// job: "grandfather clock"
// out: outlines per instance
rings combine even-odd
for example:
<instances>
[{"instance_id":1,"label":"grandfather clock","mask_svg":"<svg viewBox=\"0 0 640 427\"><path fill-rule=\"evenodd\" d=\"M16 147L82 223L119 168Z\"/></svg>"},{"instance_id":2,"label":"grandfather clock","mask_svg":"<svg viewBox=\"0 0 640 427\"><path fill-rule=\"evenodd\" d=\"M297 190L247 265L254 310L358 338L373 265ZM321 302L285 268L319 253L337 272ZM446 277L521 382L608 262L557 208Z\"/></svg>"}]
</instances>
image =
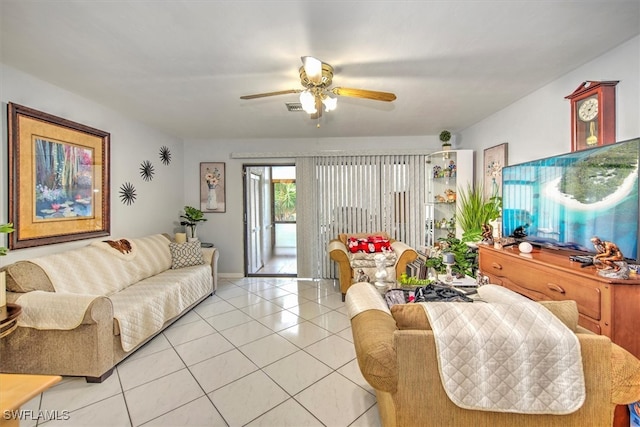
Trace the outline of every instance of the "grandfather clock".
<instances>
[{"instance_id":1,"label":"grandfather clock","mask_svg":"<svg viewBox=\"0 0 640 427\"><path fill-rule=\"evenodd\" d=\"M572 152L600 145L610 144L616 142L615 130L616 118L615 87L619 81L585 81L571 94L565 97L571 101Z\"/></svg>"}]
</instances>

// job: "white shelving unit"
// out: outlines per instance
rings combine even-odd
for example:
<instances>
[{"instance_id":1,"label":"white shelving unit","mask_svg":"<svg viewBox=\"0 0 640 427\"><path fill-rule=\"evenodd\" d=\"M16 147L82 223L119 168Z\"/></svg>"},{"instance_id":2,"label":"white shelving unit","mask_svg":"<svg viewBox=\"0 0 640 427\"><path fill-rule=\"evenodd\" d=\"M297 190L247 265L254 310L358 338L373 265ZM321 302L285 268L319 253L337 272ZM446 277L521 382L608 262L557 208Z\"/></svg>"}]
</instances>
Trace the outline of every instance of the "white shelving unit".
<instances>
[{"instance_id":1,"label":"white shelving unit","mask_svg":"<svg viewBox=\"0 0 640 427\"><path fill-rule=\"evenodd\" d=\"M440 238L444 238L453 233L457 238L461 238L462 230L455 224L455 214L457 207L457 195L462 191L467 189L469 184L473 184L474 172L473 150L452 150L433 153L427 156L426 175L426 210L425 215L426 221L425 246L433 246Z\"/></svg>"}]
</instances>

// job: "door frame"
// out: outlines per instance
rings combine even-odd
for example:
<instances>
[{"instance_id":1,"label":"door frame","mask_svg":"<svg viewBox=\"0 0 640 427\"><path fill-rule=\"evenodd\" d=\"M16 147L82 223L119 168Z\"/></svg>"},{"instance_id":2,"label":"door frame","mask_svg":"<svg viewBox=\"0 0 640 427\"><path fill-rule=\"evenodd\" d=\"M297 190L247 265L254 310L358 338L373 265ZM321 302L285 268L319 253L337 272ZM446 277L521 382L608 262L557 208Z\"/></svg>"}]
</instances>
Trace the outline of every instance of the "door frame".
<instances>
[{"instance_id":1,"label":"door frame","mask_svg":"<svg viewBox=\"0 0 640 427\"><path fill-rule=\"evenodd\" d=\"M247 194L250 169L255 168L296 167L295 163L264 163L252 164L248 163L242 165L243 187L243 237L244 265L244 277L296 277L298 274L261 274L249 273L249 244L248 223L250 219L248 209L249 195ZM262 253L266 240L266 236L268 233L272 235L272 246L275 245L275 222L272 216L271 223L273 230L262 230L261 235L260 244ZM269 209L273 217L274 200L272 194L270 194L270 204ZM272 193L272 175L270 170L268 184L269 192ZM261 197L262 211L264 210L265 197ZM265 223L262 227L265 228Z\"/></svg>"}]
</instances>

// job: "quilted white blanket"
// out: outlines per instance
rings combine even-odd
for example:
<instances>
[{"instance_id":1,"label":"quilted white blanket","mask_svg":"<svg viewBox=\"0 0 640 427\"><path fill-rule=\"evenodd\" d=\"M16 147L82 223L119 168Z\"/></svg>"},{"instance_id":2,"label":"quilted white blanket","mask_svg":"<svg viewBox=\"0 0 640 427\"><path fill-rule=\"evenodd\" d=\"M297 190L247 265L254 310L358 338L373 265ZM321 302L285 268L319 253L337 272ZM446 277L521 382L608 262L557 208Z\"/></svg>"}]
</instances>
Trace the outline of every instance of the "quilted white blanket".
<instances>
[{"instance_id":1,"label":"quilted white blanket","mask_svg":"<svg viewBox=\"0 0 640 427\"><path fill-rule=\"evenodd\" d=\"M444 302L422 303L434 332L440 373L444 388L450 399L458 406L466 409L533 414L569 414L580 408L585 401L585 389L579 341L573 332L542 306L520 295L496 285L487 285L479 288L479 295L485 302L464 303Z\"/></svg>"},{"instance_id":2,"label":"quilted white blanket","mask_svg":"<svg viewBox=\"0 0 640 427\"><path fill-rule=\"evenodd\" d=\"M70 330L75 328L81 324L87 309L93 300L99 297L95 295L63 294L51 292L39 291L25 292L17 299L16 303L20 304L22 308L21 316L18 319L18 326L23 327L29 327L42 330L52 329L65 330Z\"/></svg>"},{"instance_id":3,"label":"quilted white blanket","mask_svg":"<svg viewBox=\"0 0 640 427\"><path fill-rule=\"evenodd\" d=\"M20 326L38 329L51 329L68 330L77 327L82 321L87 308L94 299L100 296L107 296L111 301L123 349L129 351L153 334L161 329L166 321L176 316L204 295L210 292L212 283L211 270L207 264L174 270L170 269L171 259L168 240L160 234L130 240L132 251L124 255L103 242L94 242L87 247L33 259L47 274L55 289L55 293L38 291L25 293L16 301L23 304L24 315L19 320Z\"/></svg>"}]
</instances>

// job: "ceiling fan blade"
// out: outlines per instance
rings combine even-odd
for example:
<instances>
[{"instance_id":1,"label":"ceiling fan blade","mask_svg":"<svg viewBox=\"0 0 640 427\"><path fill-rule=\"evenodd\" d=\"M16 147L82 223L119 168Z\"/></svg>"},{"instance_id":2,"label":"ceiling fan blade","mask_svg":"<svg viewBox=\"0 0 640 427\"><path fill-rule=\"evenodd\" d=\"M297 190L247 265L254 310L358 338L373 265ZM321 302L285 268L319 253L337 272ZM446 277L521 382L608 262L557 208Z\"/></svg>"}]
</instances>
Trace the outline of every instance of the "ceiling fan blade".
<instances>
[{"instance_id":1,"label":"ceiling fan blade","mask_svg":"<svg viewBox=\"0 0 640 427\"><path fill-rule=\"evenodd\" d=\"M322 81L322 67L323 63L316 58L309 56L303 56L301 58L305 72L309 81L315 85L319 85Z\"/></svg>"},{"instance_id":2,"label":"ceiling fan blade","mask_svg":"<svg viewBox=\"0 0 640 427\"><path fill-rule=\"evenodd\" d=\"M343 96L363 98L374 100L389 102L396 100L396 95L392 93L386 92L374 91L361 89L347 88L337 87L332 89L331 88L331 92L337 95Z\"/></svg>"},{"instance_id":3,"label":"ceiling fan blade","mask_svg":"<svg viewBox=\"0 0 640 427\"><path fill-rule=\"evenodd\" d=\"M264 93L249 95L241 96L240 99L244 99L247 100L265 97L281 95L295 93L299 93L303 90L295 89L292 89L288 90L280 91Z\"/></svg>"}]
</instances>

